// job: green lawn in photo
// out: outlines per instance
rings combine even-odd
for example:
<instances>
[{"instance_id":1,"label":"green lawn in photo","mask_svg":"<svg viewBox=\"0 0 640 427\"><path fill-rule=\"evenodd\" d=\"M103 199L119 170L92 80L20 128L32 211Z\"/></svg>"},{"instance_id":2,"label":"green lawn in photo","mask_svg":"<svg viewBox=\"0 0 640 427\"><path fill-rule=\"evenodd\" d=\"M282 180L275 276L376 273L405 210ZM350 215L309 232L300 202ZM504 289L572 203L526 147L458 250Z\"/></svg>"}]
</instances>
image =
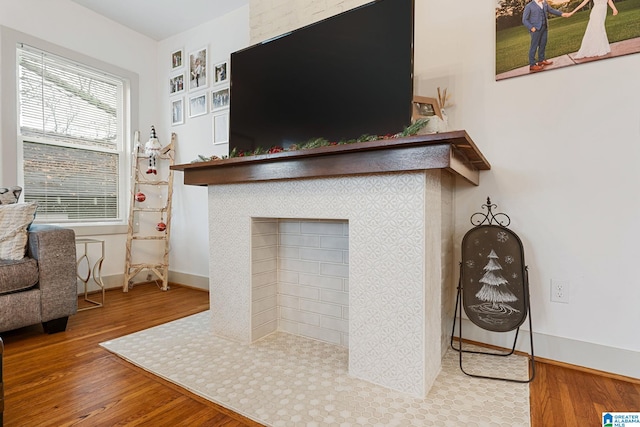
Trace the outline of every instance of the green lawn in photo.
<instances>
[{"instance_id":1,"label":"green lawn in photo","mask_svg":"<svg viewBox=\"0 0 640 427\"><path fill-rule=\"evenodd\" d=\"M549 37L546 50L546 57L551 58L562 55L575 52L579 49L589 18L590 10L585 10L575 13L571 18L554 17L550 19L549 30ZM528 65L528 52L530 44L530 37L524 24L520 26L497 31L496 36L496 75L519 67ZM609 7L605 26L610 43L633 38L640 37L640 0L625 0L614 3L619 12L617 16L612 16L612 11Z\"/></svg>"}]
</instances>

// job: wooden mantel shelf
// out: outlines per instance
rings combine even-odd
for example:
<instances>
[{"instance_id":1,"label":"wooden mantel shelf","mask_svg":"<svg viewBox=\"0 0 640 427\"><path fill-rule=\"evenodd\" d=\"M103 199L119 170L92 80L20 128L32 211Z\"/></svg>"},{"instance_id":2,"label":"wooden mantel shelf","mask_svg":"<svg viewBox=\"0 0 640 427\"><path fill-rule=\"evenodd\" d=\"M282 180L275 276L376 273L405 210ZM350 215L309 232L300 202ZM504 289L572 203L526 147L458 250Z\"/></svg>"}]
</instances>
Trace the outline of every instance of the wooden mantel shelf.
<instances>
[{"instance_id":1,"label":"wooden mantel shelf","mask_svg":"<svg viewBox=\"0 0 640 427\"><path fill-rule=\"evenodd\" d=\"M474 185L479 185L479 170L490 170L490 165L465 130L448 132L333 146L260 155L175 165L171 169L184 171L184 183L188 185L213 185L274 180L310 178L392 172L401 172L434 169L445 169L461 176Z\"/></svg>"}]
</instances>

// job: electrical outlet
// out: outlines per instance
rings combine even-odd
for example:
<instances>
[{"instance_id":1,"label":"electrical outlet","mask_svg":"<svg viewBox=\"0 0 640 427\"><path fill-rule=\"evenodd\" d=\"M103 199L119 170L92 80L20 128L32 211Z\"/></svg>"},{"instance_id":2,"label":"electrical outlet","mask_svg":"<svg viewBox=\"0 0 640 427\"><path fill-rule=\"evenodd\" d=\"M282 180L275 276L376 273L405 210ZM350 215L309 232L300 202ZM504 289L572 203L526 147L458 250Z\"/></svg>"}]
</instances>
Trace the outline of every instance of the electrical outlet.
<instances>
[{"instance_id":1,"label":"electrical outlet","mask_svg":"<svg viewBox=\"0 0 640 427\"><path fill-rule=\"evenodd\" d=\"M563 280L551 279L551 293L550 298L552 302L569 303L569 280Z\"/></svg>"}]
</instances>

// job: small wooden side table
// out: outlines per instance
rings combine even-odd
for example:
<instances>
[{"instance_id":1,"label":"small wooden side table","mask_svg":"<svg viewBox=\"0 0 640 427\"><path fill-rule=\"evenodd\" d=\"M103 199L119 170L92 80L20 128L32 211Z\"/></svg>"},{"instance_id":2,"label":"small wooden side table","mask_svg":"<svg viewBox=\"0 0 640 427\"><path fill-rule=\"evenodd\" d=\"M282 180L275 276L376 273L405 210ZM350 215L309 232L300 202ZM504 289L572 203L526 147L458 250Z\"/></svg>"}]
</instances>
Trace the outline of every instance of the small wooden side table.
<instances>
[{"instance_id":1,"label":"small wooden side table","mask_svg":"<svg viewBox=\"0 0 640 427\"><path fill-rule=\"evenodd\" d=\"M77 277L84 283L84 301L85 301L91 304L86 307L78 308L79 311L102 307L104 306L105 298L105 286L102 280L101 274L102 264L104 260L104 240L88 238L79 238L75 240L77 245L81 245L83 249L81 257L77 259ZM96 301L89 298L88 288L88 284L91 278L99 288L98 292L101 293L101 301ZM88 254L88 250L91 244L100 244L100 257L96 260L92 267ZM86 264L86 276L80 276L80 266L84 261Z\"/></svg>"}]
</instances>

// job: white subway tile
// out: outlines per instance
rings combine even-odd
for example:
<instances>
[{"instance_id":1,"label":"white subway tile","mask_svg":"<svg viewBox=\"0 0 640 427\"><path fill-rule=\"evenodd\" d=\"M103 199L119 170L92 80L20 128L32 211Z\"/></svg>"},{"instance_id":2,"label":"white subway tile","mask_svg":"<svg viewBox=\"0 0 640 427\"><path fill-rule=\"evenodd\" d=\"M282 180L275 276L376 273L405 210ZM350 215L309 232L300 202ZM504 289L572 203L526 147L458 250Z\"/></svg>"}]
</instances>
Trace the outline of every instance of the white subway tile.
<instances>
[{"instance_id":1,"label":"white subway tile","mask_svg":"<svg viewBox=\"0 0 640 427\"><path fill-rule=\"evenodd\" d=\"M312 299L319 300L320 294L320 290L316 288L300 286L296 286L291 284L280 283L278 289L279 294L301 297L302 298Z\"/></svg>"},{"instance_id":2,"label":"white subway tile","mask_svg":"<svg viewBox=\"0 0 640 427\"><path fill-rule=\"evenodd\" d=\"M328 290L321 290L321 301L326 302L344 305L344 306L348 306L349 302L349 294L345 292L339 292Z\"/></svg>"},{"instance_id":3,"label":"white subway tile","mask_svg":"<svg viewBox=\"0 0 640 427\"><path fill-rule=\"evenodd\" d=\"M329 262L336 263L341 263L343 259L342 251L336 250L318 249L304 248L300 248L299 252L300 258L304 260Z\"/></svg>"},{"instance_id":4,"label":"white subway tile","mask_svg":"<svg viewBox=\"0 0 640 427\"><path fill-rule=\"evenodd\" d=\"M257 340L266 336L276 331L278 326L278 322L279 321L275 320L252 328L252 341Z\"/></svg>"},{"instance_id":5,"label":"white subway tile","mask_svg":"<svg viewBox=\"0 0 640 427\"><path fill-rule=\"evenodd\" d=\"M272 219L253 220L253 243L261 246L252 248L252 263L255 273L252 278L253 294L252 308L254 313L252 335L269 334L274 326L272 318L274 302L278 330L305 336L338 345L348 343L348 320L349 312L348 301L349 225L347 220L320 220L280 219L276 222ZM261 271L272 267L276 259L276 288L270 280L274 280L274 271Z\"/></svg>"},{"instance_id":6,"label":"white subway tile","mask_svg":"<svg viewBox=\"0 0 640 427\"><path fill-rule=\"evenodd\" d=\"M277 319L277 311L276 307L272 307L274 308L258 313L254 314L252 317L252 323L254 327L262 325L269 322L276 321Z\"/></svg>"},{"instance_id":7,"label":"white subway tile","mask_svg":"<svg viewBox=\"0 0 640 427\"><path fill-rule=\"evenodd\" d=\"M343 225L343 221L328 222L326 221L320 221L316 222L301 222L301 233L304 234L331 235L343 235L344 230Z\"/></svg>"},{"instance_id":8,"label":"white subway tile","mask_svg":"<svg viewBox=\"0 0 640 427\"><path fill-rule=\"evenodd\" d=\"M280 318L287 320L305 324L319 326L320 322L320 315L315 313L305 312L282 307L280 309Z\"/></svg>"},{"instance_id":9,"label":"white subway tile","mask_svg":"<svg viewBox=\"0 0 640 427\"><path fill-rule=\"evenodd\" d=\"M298 260L282 259L278 259L278 265L281 270L298 271L296 272L305 273L318 274L320 270L320 266L318 262L313 262Z\"/></svg>"},{"instance_id":10,"label":"white subway tile","mask_svg":"<svg viewBox=\"0 0 640 427\"><path fill-rule=\"evenodd\" d=\"M342 341L340 332L304 324L300 324L298 330L299 335L305 336L311 338L320 340L326 342L332 343L340 346Z\"/></svg>"},{"instance_id":11,"label":"white subway tile","mask_svg":"<svg viewBox=\"0 0 640 427\"><path fill-rule=\"evenodd\" d=\"M297 335L299 335L298 329L300 324L296 322L287 321L287 320L280 318L278 322L278 330L289 333Z\"/></svg>"},{"instance_id":12,"label":"white subway tile","mask_svg":"<svg viewBox=\"0 0 640 427\"><path fill-rule=\"evenodd\" d=\"M278 242L278 234L262 234L260 235L252 235L252 247L256 248L257 247L273 246L277 246Z\"/></svg>"},{"instance_id":13,"label":"white subway tile","mask_svg":"<svg viewBox=\"0 0 640 427\"><path fill-rule=\"evenodd\" d=\"M277 295L277 283L272 283L272 284L254 287L252 291L252 299L257 300L262 299L268 297L272 295Z\"/></svg>"},{"instance_id":14,"label":"white subway tile","mask_svg":"<svg viewBox=\"0 0 640 427\"><path fill-rule=\"evenodd\" d=\"M299 303L300 309L302 311L311 312L320 314L324 316L332 316L340 318L342 315L342 307L339 305L324 303L311 300L301 299Z\"/></svg>"},{"instance_id":15,"label":"white subway tile","mask_svg":"<svg viewBox=\"0 0 640 427\"><path fill-rule=\"evenodd\" d=\"M320 236L320 247L323 248L334 249L349 250L349 244L348 237L342 236Z\"/></svg>"},{"instance_id":16,"label":"white subway tile","mask_svg":"<svg viewBox=\"0 0 640 427\"><path fill-rule=\"evenodd\" d=\"M283 258L300 259L300 249L299 247L291 246L279 246L278 249L277 253L278 257Z\"/></svg>"},{"instance_id":17,"label":"white subway tile","mask_svg":"<svg viewBox=\"0 0 640 427\"><path fill-rule=\"evenodd\" d=\"M259 274L271 271L276 271L277 267L277 261L274 257L274 259L269 259L261 261L256 261L252 262L252 275Z\"/></svg>"},{"instance_id":18,"label":"white subway tile","mask_svg":"<svg viewBox=\"0 0 640 427\"><path fill-rule=\"evenodd\" d=\"M294 271L290 271L278 270L278 281L282 283L298 284L299 280L299 273Z\"/></svg>"},{"instance_id":19,"label":"white subway tile","mask_svg":"<svg viewBox=\"0 0 640 427\"><path fill-rule=\"evenodd\" d=\"M339 277L344 278L349 278L349 269L348 265L341 264L337 264L321 263L320 266L320 274L323 275Z\"/></svg>"},{"instance_id":20,"label":"white subway tile","mask_svg":"<svg viewBox=\"0 0 640 427\"><path fill-rule=\"evenodd\" d=\"M268 271L261 273L252 274L252 287L254 289L259 287L277 283L278 278L277 277L277 269L275 270Z\"/></svg>"},{"instance_id":21,"label":"white subway tile","mask_svg":"<svg viewBox=\"0 0 640 427\"><path fill-rule=\"evenodd\" d=\"M268 246L264 247L252 247L252 261L258 261L268 259L274 259L278 256L277 250L277 246Z\"/></svg>"},{"instance_id":22,"label":"white subway tile","mask_svg":"<svg viewBox=\"0 0 640 427\"><path fill-rule=\"evenodd\" d=\"M300 234L300 221L298 220L292 220L280 219L278 227L280 233Z\"/></svg>"},{"instance_id":23,"label":"white subway tile","mask_svg":"<svg viewBox=\"0 0 640 427\"><path fill-rule=\"evenodd\" d=\"M284 307L294 309L299 309L299 299L300 298L286 295L279 294L281 295L278 295L278 304L280 307Z\"/></svg>"},{"instance_id":24,"label":"white subway tile","mask_svg":"<svg viewBox=\"0 0 640 427\"><path fill-rule=\"evenodd\" d=\"M339 291L344 290L344 285L343 283L345 279L334 277L317 275L301 274L299 276L299 283L302 285L311 286L335 290Z\"/></svg>"},{"instance_id":25,"label":"white subway tile","mask_svg":"<svg viewBox=\"0 0 640 427\"><path fill-rule=\"evenodd\" d=\"M278 228L277 220L270 219L260 220L254 218L252 224L252 235L269 234L277 234Z\"/></svg>"},{"instance_id":26,"label":"white subway tile","mask_svg":"<svg viewBox=\"0 0 640 427\"><path fill-rule=\"evenodd\" d=\"M345 320L333 318L334 317L328 317L322 316L320 326L323 328L334 330L345 333L349 333L349 322Z\"/></svg>"},{"instance_id":27,"label":"white subway tile","mask_svg":"<svg viewBox=\"0 0 640 427\"><path fill-rule=\"evenodd\" d=\"M319 236L315 235L307 235L285 234L280 234L279 236L280 246L287 246L310 247L319 247Z\"/></svg>"},{"instance_id":28,"label":"white subway tile","mask_svg":"<svg viewBox=\"0 0 640 427\"><path fill-rule=\"evenodd\" d=\"M277 306L277 296L274 294L258 300L254 299L252 302L252 312L254 316L262 312L269 310L275 309Z\"/></svg>"}]
</instances>

